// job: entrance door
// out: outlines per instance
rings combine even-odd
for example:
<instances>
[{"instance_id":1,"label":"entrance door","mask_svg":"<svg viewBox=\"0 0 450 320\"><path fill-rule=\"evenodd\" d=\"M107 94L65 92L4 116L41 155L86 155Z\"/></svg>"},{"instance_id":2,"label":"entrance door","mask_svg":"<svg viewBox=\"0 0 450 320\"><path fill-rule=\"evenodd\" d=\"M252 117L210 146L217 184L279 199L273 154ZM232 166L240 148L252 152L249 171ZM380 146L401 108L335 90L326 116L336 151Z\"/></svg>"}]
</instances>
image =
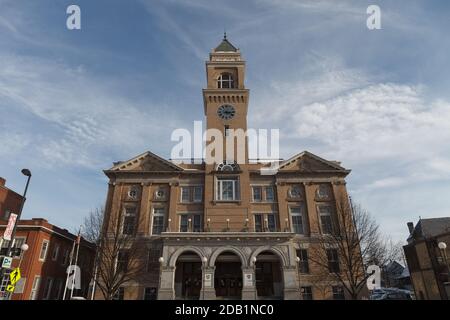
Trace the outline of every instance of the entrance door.
<instances>
[{"instance_id":1,"label":"entrance door","mask_svg":"<svg viewBox=\"0 0 450 320\"><path fill-rule=\"evenodd\" d=\"M200 293L202 286L202 271L200 262L184 262L183 265L182 288L182 294L185 299L197 299L200 297Z\"/></svg>"},{"instance_id":2,"label":"entrance door","mask_svg":"<svg viewBox=\"0 0 450 320\"><path fill-rule=\"evenodd\" d=\"M220 299L241 299L242 283L242 277L241 262L216 262L215 279L215 283L216 297Z\"/></svg>"}]
</instances>

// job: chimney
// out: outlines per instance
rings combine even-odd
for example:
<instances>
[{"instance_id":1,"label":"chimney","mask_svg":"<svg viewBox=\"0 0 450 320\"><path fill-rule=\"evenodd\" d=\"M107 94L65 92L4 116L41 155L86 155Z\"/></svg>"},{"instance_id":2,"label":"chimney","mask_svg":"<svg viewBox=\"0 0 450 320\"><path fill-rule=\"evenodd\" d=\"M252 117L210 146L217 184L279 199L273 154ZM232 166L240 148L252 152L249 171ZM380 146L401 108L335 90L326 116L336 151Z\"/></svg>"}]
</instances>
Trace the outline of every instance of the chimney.
<instances>
[{"instance_id":1,"label":"chimney","mask_svg":"<svg viewBox=\"0 0 450 320\"><path fill-rule=\"evenodd\" d=\"M410 234L412 234L414 230L414 226L413 222L408 222L407 224L409 231Z\"/></svg>"},{"instance_id":2,"label":"chimney","mask_svg":"<svg viewBox=\"0 0 450 320\"><path fill-rule=\"evenodd\" d=\"M0 177L0 186L5 186L6 182L6 181L7 180L2 177Z\"/></svg>"}]
</instances>

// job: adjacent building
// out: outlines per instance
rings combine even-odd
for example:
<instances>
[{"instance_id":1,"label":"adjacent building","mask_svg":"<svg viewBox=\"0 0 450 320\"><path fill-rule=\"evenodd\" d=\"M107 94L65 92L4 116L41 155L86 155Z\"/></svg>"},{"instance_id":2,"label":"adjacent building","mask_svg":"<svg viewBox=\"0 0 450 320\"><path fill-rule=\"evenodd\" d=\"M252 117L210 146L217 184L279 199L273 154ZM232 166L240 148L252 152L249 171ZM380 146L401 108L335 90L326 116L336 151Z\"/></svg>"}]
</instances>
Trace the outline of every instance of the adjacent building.
<instances>
[{"instance_id":1,"label":"adjacent building","mask_svg":"<svg viewBox=\"0 0 450 320\"><path fill-rule=\"evenodd\" d=\"M16 192L6 187L6 180L0 176L0 221L4 221L8 219L10 213L17 213L19 212L23 197Z\"/></svg>"},{"instance_id":2,"label":"adjacent building","mask_svg":"<svg viewBox=\"0 0 450 320\"><path fill-rule=\"evenodd\" d=\"M203 161L181 162L165 159L149 151L145 152L126 161L120 161L104 172L109 179L105 213L104 227L108 231L120 218L121 232L134 235L146 250L145 261L146 269L141 276L121 287L117 297L124 299L344 299L344 289L338 282L326 281L327 290L317 289L312 282L318 279L308 257L310 247L322 236L339 230L339 222L336 216L336 198L347 198L345 177L351 172L338 162L326 160L305 150L280 163L275 174L263 174L270 163L249 159L246 138L243 150L244 162L239 162L238 147L230 150L224 147L233 138L232 130L247 130L249 91L245 85L245 63L239 50L226 38L212 51L206 64L206 87L203 91L204 113L206 120L206 129L217 129L223 137L223 145L215 146L224 150L221 161L213 161L207 156ZM339 258L330 247L329 265L335 269L339 267ZM97 298L102 299L101 293L97 291ZM251 112L258 112L256 105Z\"/></svg>"},{"instance_id":3,"label":"adjacent building","mask_svg":"<svg viewBox=\"0 0 450 320\"><path fill-rule=\"evenodd\" d=\"M16 285L12 300L60 300L63 296L66 280L66 270L69 264L72 250L77 239L77 236L65 230L51 224L44 219L19 220L13 245L13 261L12 268L6 272L0 284L0 299L5 299L6 287L9 282L9 273L16 267L20 268L22 277ZM81 290L74 290L74 296L87 296L91 279L95 253L95 246L81 238L77 264L81 271ZM5 256L9 241L3 241L1 246L0 255ZM0 220L0 236L4 232L7 222ZM23 252L20 247L24 244L28 244L28 250Z\"/></svg>"},{"instance_id":4,"label":"adjacent building","mask_svg":"<svg viewBox=\"0 0 450 320\"><path fill-rule=\"evenodd\" d=\"M410 234L407 240L408 244L403 247L405 254L410 274L411 281L415 292L416 299L425 300L450 300L450 280L449 276L450 268L450 247L450 217L442 218L420 219L415 228L412 222L407 223Z\"/></svg>"}]
</instances>

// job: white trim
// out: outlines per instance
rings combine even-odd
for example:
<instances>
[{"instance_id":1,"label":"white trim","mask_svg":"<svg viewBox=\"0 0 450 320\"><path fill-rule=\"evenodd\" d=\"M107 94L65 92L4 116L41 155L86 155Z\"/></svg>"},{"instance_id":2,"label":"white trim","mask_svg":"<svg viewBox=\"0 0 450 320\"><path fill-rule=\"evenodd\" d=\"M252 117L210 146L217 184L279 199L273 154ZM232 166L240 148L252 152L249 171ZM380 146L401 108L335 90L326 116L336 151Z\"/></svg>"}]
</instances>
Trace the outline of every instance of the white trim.
<instances>
[{"instance_id":1,"label":"white trim","mask_svg":"<svg viewBox=\"0 0 450 320\"><path fill-rule=\"evenodd\" d=\"M35 278L34 276L30 295L30 300L37 300L38 296L39 298L39 293L41 281L41 276L39 275L35 275Z\"/></svg>"}]
</instances>

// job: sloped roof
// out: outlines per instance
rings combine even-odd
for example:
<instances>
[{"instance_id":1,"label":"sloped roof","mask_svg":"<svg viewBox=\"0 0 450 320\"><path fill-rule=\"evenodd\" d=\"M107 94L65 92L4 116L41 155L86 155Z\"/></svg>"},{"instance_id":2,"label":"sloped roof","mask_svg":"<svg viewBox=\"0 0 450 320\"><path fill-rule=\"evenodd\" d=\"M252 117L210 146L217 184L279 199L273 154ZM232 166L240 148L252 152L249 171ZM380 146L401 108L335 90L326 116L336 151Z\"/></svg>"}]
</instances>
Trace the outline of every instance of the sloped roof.
<instances>
[{"instance_id":1,"label":"sloped roof","mask_svg":"<svg viewBox=\"0 0 450 320\"><path fill-rule=\"evenodd\" d=\"M141 163L146 159L151 159L163 165L169 169L177 171L183 171L184 169L170 161L167 160L149 151L147 151L131 159L124 161L115 162L113 167L107 170L110 171L119 171L126 170L135 165Z\"/></svg>"},{"instance_id":2,"label":"sloped roof","mask_svg":"<svg viewBox=\"0 0 450 320\"><path fill-rule=\"evenodd\" d=\"M224 37L221 43L215 48L215 52L237 52L238 49L229 42L226 37L226 34L224 34Z\"/></svg>"},{"instance_id":3,"label":"sloped roof","mask_svg":"<svg viewBox=\"0 0 450 320\"><path fill-rule=\"evenodd\" d=\"M437 236L446 232L450 232L450 217L444 217L440 218L436 218L420 219L415 228L413 234L414 237L425 237L425 238Z\"/></svg>"},{"instance_id":4,"label":"sloped roof","mask_svg":"<svg viewBox=\"0 0 450 320\"><path fill-rule=\"evenodd\" d=\"M307 151L304 151L284 161L280 164L279 169L281 169L285 167L303 157L308 157L313 159L328 166L331 170L345 171L349 171L348 170L339 165L338 162L326 160L322 158Z\"/></svg>"}]
</instances>

